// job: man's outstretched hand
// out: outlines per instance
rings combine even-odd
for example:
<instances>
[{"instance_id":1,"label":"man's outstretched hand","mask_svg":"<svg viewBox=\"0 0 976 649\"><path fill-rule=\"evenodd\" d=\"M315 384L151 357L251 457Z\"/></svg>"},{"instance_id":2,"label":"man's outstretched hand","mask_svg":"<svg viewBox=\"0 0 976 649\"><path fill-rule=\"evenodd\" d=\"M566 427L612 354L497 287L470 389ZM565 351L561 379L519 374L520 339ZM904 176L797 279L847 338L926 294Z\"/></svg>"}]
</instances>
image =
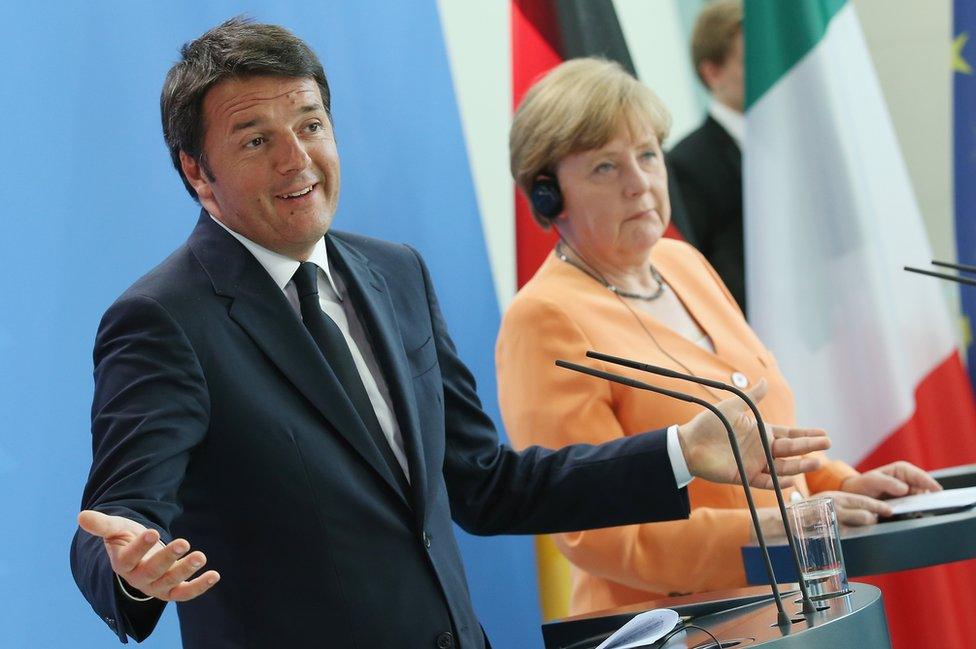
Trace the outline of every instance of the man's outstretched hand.
<instances>
[{"instance_id":1,"label":"man's outstretched hand","mask_svg":"<svg viewBox=\"0 0 976 649\"><path fill-rule=\"evenodd\" d=\"M740 483L727 432L720 420L706 409L689 422L680 426L678 435L682 451L691 474L713 482L724 483ZM824 430L786 427L766 424L767 432L771 438L771 448L775 461L775 469L782 487L792 485L792 479L788 477L814 470L819 467L819 459L800 456L829 448L830 443ZM732 426L740 448L747 481L753 486L760 488L773 488L757 425L747 405L736 396L722 401L716 405ZM767 382L762 378L747 394L757 403L767 393Z\"/></svg>"},{"instance_id":2,"label":"man's outstretched hand","mask_svg":"<svg viewBox=\"0 0 976 649\"><path fill-rule=\"evenodd\" d=\"M113 569L132 589L164 601L187 601L199 596L211 588L220 578L216 571L210 570L192 579L189 578L206 564L206 557L199 551L189 552L190 544L184 539L176 539L163 547L158 532L124 517L108 515L92 510L84 510L78 516L78 525L87 532L102 539Z\"/></svg>"}]
</instances>

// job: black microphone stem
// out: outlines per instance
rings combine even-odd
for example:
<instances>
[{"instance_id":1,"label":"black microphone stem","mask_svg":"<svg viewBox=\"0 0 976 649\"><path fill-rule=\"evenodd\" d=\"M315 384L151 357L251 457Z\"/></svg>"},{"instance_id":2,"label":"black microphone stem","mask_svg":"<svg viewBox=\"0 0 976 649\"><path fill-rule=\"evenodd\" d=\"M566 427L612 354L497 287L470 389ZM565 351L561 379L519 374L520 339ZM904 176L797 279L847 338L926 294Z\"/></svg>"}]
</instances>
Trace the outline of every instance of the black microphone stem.
<instances>
[{"instance_id":1,"label":"black microphone stem","mask_svg":"<svg viewBox=\"0 0 976 649\"><path fill-rule=\"evenodd\" d=\"M779 510L790 549L802 597L802 609L804 614L816 613L817 609L810 598L807 585L804 580L795 539L790 526L782 493L764 423L756 405L743 391L732 385L679 372L665 368L588 350L586 355L591 358L666 377L692 382L735 394L748 405L756 419L760 437ZM764 548L764 543L760 541Z\"/></svg>"},{"instance_id":2,"label":"black microphone stem","mask_svg":"<svg viewBox=\"0 0 976 649\"><path fill-rule=\"evenodd\" d=\"M940 267L948 268L969 273L976 273L976 266L967 264L963 264L953 263L936 260L931 260L931 264Z\"/></svg>"},{"instance_id":3,"label":"black microphone stem","mask_svg":"<svg viewBox=\"0 0 976 649\"><path fill-rule=\"evenodd\" d=\"M717 416L726 428L733 454L745 494L756 533L765 562L767 572L778 612L777 626L788 627L792 624L790 618L785 612L761 527L742 460L739 446L732 427L728 420L714 405L700 398L663 388L656 387L643 382L562 360L556 360L555 364L561 367L632 387L653 392L702 406Z\"/></svg>"},{"instance_id":4,"label":"black microphone stem","mask_svg":"<svg viewBox=\"0 0 976 649\"><path fill-rule=\"evenodd\" d=\"M956 282L962 284L972 286L976 286L976 279L964 277L917 268L908 266L904 266L903 269L910 272L934 277Z\"/></svg>"}]
</instances>

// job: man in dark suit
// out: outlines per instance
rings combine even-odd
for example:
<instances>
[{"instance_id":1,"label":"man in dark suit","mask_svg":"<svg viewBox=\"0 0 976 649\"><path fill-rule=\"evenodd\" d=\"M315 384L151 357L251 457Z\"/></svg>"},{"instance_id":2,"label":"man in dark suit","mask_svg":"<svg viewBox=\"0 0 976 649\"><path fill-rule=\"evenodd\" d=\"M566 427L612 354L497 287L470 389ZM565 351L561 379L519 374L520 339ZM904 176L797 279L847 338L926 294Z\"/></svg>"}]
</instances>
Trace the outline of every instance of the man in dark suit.
<instances>
[{"instance_id":1,"label":"man in dark suit","mask_svg":"<svg viewBox=\"0 0 976 649\"><path fill-rule=\"evenodd\" d=\"M93 462L72 549L72 571L87 600L123 642L148 636L167 602L177 600L184 646L191 648L250 647L483 647L488 645L471 605L451 520L476 534L551 532L688 516L686 484L693 474L724 482L736 479L724 431L712 416L601 446L515 452L501 445L477 397L473 378L455 353L422 259L412 248L330 230L339 194L339 160L332 131L329 90L321 65L308 47L284 29L234 19L186 45L162 92L163 129L177 170L204 210L187 242L124 293L103 316L94 351ZM763 486L770 482L752 423L732 401L723 403L745 445L748 480ZM786 457L827 446L821 431L776 430L775 454ZM778 467L790 474L811 469L815 461L793 458Z\"/></svg>"},{"instance_id":2,"label":"man in dark suit","mask_svg":"<svg viewBox=\"0 0 976 649\"><path fill-rule=\"evenodd\" d=\"M692 60L699 78L712 96L707 115L701 126L674 146L669 155L675 179L686 207L687 218L697 246L715 268L744 312L746 311L741 162L741 149L745 126L743 112L744 90L742 18L742 0L714 0L705 6L697 18L692 37Z\"/></svg>"}]
</instances>

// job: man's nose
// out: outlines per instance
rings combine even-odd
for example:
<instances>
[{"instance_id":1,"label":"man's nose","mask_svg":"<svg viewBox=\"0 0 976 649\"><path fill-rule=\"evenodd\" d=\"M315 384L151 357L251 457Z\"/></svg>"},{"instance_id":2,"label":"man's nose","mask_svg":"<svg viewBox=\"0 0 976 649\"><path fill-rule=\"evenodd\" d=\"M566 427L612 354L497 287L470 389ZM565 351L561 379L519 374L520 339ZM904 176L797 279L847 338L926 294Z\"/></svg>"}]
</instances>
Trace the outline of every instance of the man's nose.
<instances>
[{"instance_id":1,"label":"man's nose","mask_svg":"<svg viewBox=\"0 0 976 649\"><path fill-rule=\"evenodd\" d=\"M283 174L288 174L305 169L309 164L311 159L305 149L304 143L293 133L285 139L280 141L276 162L277 170Z\"/></svg>"}]
</instances>

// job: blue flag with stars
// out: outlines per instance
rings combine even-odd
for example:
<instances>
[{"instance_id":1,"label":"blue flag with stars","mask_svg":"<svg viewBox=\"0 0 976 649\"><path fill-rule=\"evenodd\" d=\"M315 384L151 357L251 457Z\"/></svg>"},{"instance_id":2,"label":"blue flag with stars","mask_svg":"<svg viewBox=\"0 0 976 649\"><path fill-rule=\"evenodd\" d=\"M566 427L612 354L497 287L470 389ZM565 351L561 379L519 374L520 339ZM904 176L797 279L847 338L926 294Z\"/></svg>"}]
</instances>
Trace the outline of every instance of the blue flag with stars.
<instances>
[{"instance_id":1,"label":"blue flag with stars","mask_svg":"<svg viewBox=\"0 0 976 649\"><path fill-rule=\"evenodd\" d=\"M960 263L976 264L976 103L976 75L972 66L976 59L976 4L969 0L954 0L954 38L952 47L953 88L954 168L955 222L957 257ZM976 315L976 291L963 287L960 292L962 313L966 322L965 335L967 363L971 381L976 387L976 348L973 344L972 324Z\"/></svg>"}]
</instances>

